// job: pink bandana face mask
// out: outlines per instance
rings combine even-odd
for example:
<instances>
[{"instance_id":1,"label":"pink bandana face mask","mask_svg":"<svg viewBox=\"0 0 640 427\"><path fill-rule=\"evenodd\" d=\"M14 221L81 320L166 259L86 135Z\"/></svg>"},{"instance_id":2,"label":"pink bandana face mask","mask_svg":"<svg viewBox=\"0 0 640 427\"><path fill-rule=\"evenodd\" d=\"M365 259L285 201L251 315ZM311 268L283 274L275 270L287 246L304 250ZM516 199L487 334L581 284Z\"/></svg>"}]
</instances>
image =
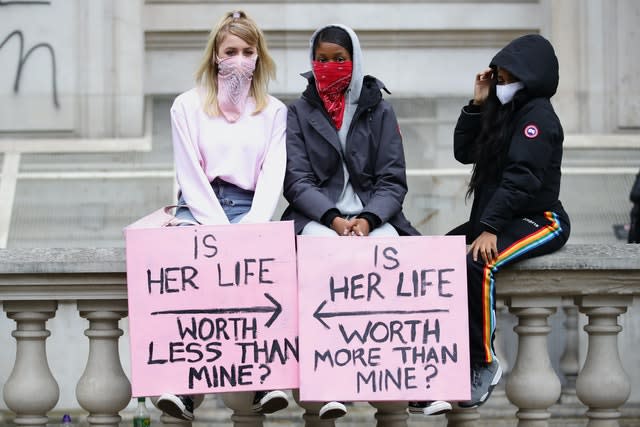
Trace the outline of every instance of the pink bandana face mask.
<instances>
[{"instance_id":1,"label":"pink bandana face mask","mask_svg":"<svg viewBox=\"0 0 640 427\"><path fill-rule=\"evenodd\" d=\"M216 57L216 61L218 66L218 105L225 119L230 122L236 122L241 115L244 109L251 85L252 78L255 68L257 60L257 54L250 57L246 57L242 55L236 55L234 56L222 59Z\"/></svg>"}]
</instances>

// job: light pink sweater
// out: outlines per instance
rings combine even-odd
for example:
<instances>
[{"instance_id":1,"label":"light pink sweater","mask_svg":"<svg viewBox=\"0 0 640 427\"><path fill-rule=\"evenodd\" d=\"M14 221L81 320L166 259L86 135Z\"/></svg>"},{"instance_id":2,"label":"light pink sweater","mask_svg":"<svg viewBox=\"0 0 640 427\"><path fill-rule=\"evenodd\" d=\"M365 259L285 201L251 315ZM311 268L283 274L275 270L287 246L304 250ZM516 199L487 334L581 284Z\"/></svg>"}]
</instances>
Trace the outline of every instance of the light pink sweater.
<instances>
[{"instance_id":1,"label":"light pink sweater","mask_svg":"<svg viewBox=\"0 0 640 427\"><path fill-rule=\"evenodd\" d=\"M270 95L268 106L257 115L252 115L256 103L250 98L241 117L234 123L227 122L222 116L210 117L203 110L198 89L194 88L178 96L171 107L171 118L174 155L177 179L184 199L196 220L202 224L229 224L228 220L210 184L216 177L246 190L255 191L251 209L242 219L240 223L257 223L270 221L282 190L286 161L285 133L286 129L286 105Z\"/></svg>"}]
</instances>

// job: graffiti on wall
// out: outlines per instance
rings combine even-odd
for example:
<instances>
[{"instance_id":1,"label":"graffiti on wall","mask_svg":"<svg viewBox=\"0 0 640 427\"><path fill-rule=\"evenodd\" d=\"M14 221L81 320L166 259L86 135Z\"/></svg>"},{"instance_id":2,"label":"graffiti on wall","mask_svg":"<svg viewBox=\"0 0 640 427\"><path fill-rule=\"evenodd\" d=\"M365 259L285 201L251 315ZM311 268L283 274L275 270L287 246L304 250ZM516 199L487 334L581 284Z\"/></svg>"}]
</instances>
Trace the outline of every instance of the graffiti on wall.
<instances>
[{"instance_id":1,"label":"graffiti on wall","mask_svg":"<svg viewBox=\"0 0 640 427\"><path fill-rule=\"evenodd\" d=\"M23 32L20 30L13 30L0 44L0 50L13 38L17 38L19 42L19 53L13 87L13 90L16 95L19 91L21 78L24 67L27 61L31 55L38 50L46 50L49 54L51 61L52 87L52 94L53 102L56 108L60 107L58 99L57 86L57 70L56 65L55 52L51 44L44 42L34 45L25 52L25 44ZM27 5L50 5L52 1L26 0L0 0L0 6Z\"/></svg>"},{"instance_id":2,"label":"graffiti on wall","mask_svg":"<svg viewBox=\"0 0 640 427\"><path fill-rule=\"evenodd\" d=\"M54 49L49 43L43 42L34 45L25 52L25 45L23 32L19 30L13 30L0 44L0 50L13 38L17 38L19 42L19 52L13 88L15 94L19 92L21 76L25 65L30 56L35 52L39 50L44 50L48 52L51 59L52 91L53 102L56 108L60 107L58 98L57 87L57 71L55 53Z\"/></svg>"}]
</instances>

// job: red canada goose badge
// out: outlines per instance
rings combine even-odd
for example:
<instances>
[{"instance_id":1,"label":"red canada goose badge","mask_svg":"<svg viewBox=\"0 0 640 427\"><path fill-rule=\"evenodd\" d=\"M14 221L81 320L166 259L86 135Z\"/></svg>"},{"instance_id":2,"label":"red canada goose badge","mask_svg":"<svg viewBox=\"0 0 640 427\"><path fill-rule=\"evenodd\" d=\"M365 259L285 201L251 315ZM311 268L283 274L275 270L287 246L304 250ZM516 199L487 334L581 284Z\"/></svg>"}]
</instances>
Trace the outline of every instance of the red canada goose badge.
<instances>
[{"instance_id":1,"label":"red canada goose badge","mask_svg":"<svg viewBox=\"0 0 640 427\"><path fill-rule=\"evenodd\" d=\"M536 138L539 134L539 130L537 126L534 124L529 124L525 126L524 131L524 136L530 139Z\"/></svg>"}]
</instances>

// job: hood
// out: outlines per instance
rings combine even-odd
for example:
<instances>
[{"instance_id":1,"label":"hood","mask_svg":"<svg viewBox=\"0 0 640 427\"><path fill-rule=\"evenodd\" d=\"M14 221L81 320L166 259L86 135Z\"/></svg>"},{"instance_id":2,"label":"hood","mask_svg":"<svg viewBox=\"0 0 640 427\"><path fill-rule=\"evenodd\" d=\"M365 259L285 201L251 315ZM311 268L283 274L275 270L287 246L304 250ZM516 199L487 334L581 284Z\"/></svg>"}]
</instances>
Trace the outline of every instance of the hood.
<instances>
[{"instance_id":1,"label":"hood","mask_svg":"<svg viewBox=\"0 0 640 427\"><path fill-rule=\"evenodd\" d=\"M313 47L315 39L320 31L329 27L338 27L346 31L351 39L353 52L352 59L352 77L351 82L347 90L347 97L346 101L351 104L357 104L361 93L364 75L363 71L362 58L363 57L358 37L354 31L350 28L340 24L332 24L320 28L315 31L311 37L310 42L310 65L314 57Z\"/></svg>"},{"instance_id":2,"label":"hood","mask_svg":"<svg viewBox=\"0 0 640 427\"><path fill-rule=\"evenodd\" d=\"M551 43L542 36L535 34L530 34L518 38L512 41L495 55L489 66L493 68L498 66L505 69L522 81L531 96L551 98L556 92L559 80L559 68L558 61Z\"/></svg>"}]
</instances>

